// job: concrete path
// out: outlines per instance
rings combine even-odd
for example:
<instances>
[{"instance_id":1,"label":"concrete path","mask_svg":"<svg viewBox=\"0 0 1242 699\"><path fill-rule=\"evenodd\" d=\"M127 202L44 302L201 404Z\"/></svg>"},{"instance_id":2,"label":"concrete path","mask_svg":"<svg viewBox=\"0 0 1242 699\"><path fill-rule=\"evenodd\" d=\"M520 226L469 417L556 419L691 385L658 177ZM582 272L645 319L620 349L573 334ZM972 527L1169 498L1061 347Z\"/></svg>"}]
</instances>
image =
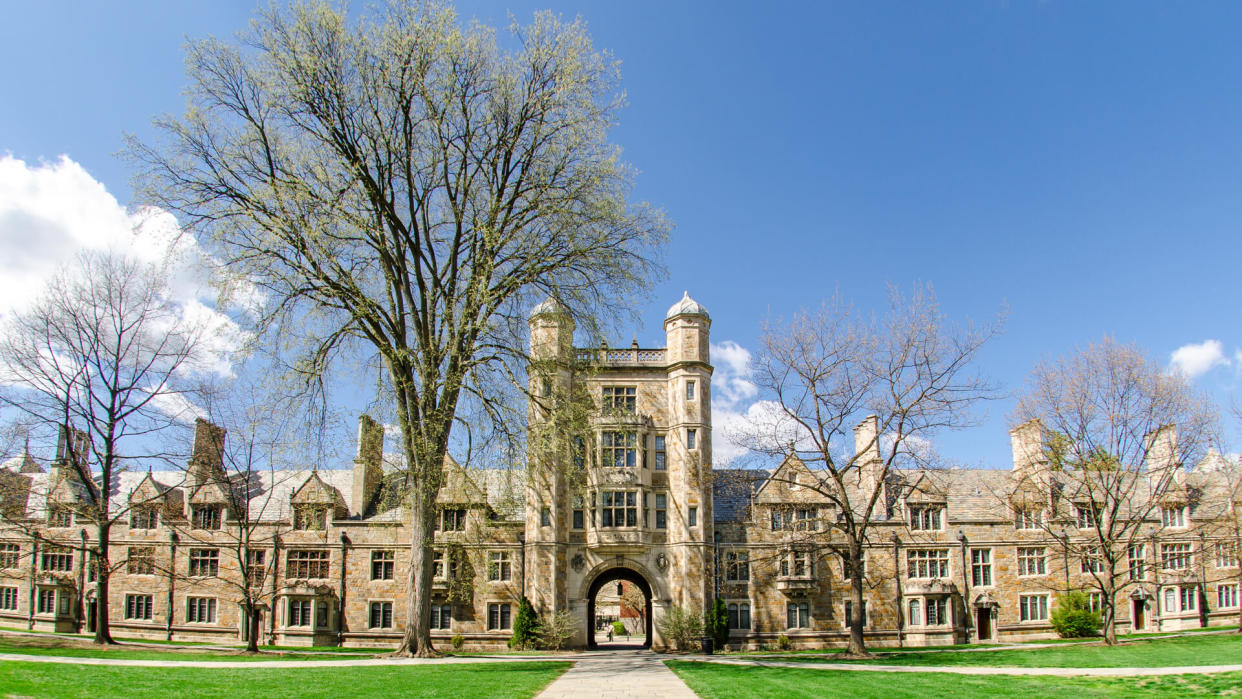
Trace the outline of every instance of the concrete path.
<instances>
[{"instance_id":1,"label":"concrete path","mask_svg":"<svg viewBox=\"0 0 1242 699\"><path fill-rule=\"evenodd\" d=\"M536 699L630 699L647 698L692 699L696 696L678 676L663 663L663 657L648 651L601 651L579 657L572 668L548 686Z\"/></svg>"},{"instance_id":2,"label":"concrete path","mask_svg":"<svg viewBox=\"0 0 1242 699\"><path fill-rule=\"evenodd\" d=\"M1242 672L1242 664L1194 666L1148 667L1086 667L1082 668L1040 667L956 666L923 666L838 663L800 663L701 657L684 657L675 659L696 662L756 667L842 671L924 673L941 673L967 675L1030 675L1053 676L1092 676L1115 677Z\"/></svg>"}]
</instances>

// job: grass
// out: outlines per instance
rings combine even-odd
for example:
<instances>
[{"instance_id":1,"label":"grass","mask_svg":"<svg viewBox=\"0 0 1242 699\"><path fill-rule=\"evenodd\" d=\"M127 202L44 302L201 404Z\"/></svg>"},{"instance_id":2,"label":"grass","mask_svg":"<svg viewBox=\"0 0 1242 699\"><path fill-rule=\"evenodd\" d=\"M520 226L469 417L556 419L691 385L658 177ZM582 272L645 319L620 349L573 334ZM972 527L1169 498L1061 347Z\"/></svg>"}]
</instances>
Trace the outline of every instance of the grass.
<instances>
[{"instance_id":1,"label":"grass","mask_svg":"<svg viewBox=\"0 0 1242 699\"><path fill-rule=\"evenodd\" d=\"M324 652L289 655L279 652L268 651L258 655L246 654L240 649L236 651L201 650L192 647L169 647L165 649L137 647L123 644L108 646L98 646L80 638L57 636L0 635L0 653L87 658L107 658L137 660L196 661L249 661L258 662L295 659L311 661L374 657L375 654L351 655Z\"/></svg>"},{"instance_id":2,"label":"grass","mask_svg":"<svg viewBox=\"0 0 1242 699\"><path fill-rule=\"evenodd\" d=\"M878 647L870 649L876 653L925 653L938 651L1001 647L1019 647L1031 645L1055 645L1094 644L1102 642L1100 637L1088 638L1061 638L1039 639L1014 643L978 643L917 647ZM719 655L731 657L762 656L767 657L809 655L831 655L843 653L845 648L823 648L780 651L775 649L731 651L716 651ZM1212 634L1229 633L1237 630L1237 625L1228 625L1160 632L1148 632L1118 636L1122 642L1137 640L1167 638L1173 635L1182 635L1202 633Z\"/></svg>"},{"instance_id":3,"label":"grass","mask_svg":"<svg viewBox=\"0 0 1242 699\"><path fill-rule=\"evenodd\" d=\"M248 696L269 699L365 696L478 698L485 697L532 697L571 666L565 662L492 663L463 665L395 666L343 668L267 669L257 666L253 669L172 668L150 669L127 667L89 666L17 662L0 663L0 696L43 696L97 698L147 696L243 699Z\"/></svg>"},{"instance_id":4,"label":"grass","mask_svg":"<svg viewBox=\"0 0 1242 699\"><path fill-rule=\"evenodd\" d=\"M1079 698L1118 697L1223 696L1242 692L1242 673L1123 678L1067 678L1040 676L967 676L938 673L901 673L830 671L734 666L683 661L665 661L700 697L753 697L779 699L831 696L874 697L917 697L955 695L961 697L1015 697L1071 695Z\"/></svg>"},{"instance_id":5,"label":"grass","mask_svg":"<svg viewBox=\"0 0 1242 699\"><path fill-rule=\"evenodd\" d=\"M871 660L847 660L831 655L778 657L785 660L804 662L845 662L913 666L1066 667L1155 667L1234 664L1242 662L1242 634L1221 634L1217 635L1196 635L1135 640L1111 647L1102 645L1060 644L1053 647L1024 650L1000 650L976 652L914 651L886 654ZM764 660L777 660L778 656L765 656Z\"/></svg>"}]
</instances>

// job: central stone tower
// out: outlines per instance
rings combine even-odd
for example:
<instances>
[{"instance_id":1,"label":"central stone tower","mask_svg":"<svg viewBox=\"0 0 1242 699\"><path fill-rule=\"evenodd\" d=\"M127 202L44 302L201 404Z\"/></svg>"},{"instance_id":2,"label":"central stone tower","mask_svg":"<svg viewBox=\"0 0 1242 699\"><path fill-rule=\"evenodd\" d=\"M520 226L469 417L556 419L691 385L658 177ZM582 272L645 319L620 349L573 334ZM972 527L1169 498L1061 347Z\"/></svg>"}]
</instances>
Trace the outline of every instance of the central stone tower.
<instances>
[{"instance_id":1,"label":"central stone tower","mask_svg":"<svg viewBox=\"0 0 1242 699\"><path fill-rule=\"evenodd\" d=\"M711 590L713 526L711 488L712 453L711 412L710 318L705 308L685 294L665 315L665 348L575 348L572 341L575 325L569 313L552 299L531 311L530 431L525 535L528 549L526 591L541 616L568 609L579 620L574 646L590 646L594 590L613 580L631 580L649 596L648 642L659 649L663 644L656 623L670 606L680 606L702 615Z\"/></svg>"}]
</instances>

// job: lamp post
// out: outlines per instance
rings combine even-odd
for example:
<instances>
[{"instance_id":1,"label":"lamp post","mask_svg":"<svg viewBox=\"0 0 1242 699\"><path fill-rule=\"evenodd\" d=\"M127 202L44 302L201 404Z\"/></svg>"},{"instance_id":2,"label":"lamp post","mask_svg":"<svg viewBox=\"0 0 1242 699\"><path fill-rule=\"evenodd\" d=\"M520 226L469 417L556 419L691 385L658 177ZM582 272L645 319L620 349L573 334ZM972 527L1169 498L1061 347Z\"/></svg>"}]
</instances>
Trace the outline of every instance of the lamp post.
<instances>
[{"instance_id":1,"label":"lamp post","mask_svg":"<svg viewBox=\"0 0 1242 699\"><path fill-rule=\"evenodd\" d=\"M897 633L898 647L904 647L904 637L905 615L903 607L903 597L900 570L900 555L901 538L895 529L890 538L893 549L893 556L895 595L895 601L897 612Z\"/></svg>"},{"instance_id":2,"label":"lamp post","mask_svg":"<svg viewBox=\"0 0 1242 699\"><path fill-rule=\"evenodd\" d=\"M712 602L713 608L719 595L719 547L721 536L720 531L714 531L713 535L714 543L713 586L713 598Z\"/></svg>"},{"instance_id":3,"label":"lamp post","mask_svg":"<svg viewBox=\"0 0 1242 699\"><path fill-rule=\"evenodd\" d=\"M525 546L526 540L526 536L524 531L517 533L517 538L520 548L520 559L521 575L520 586L522 598L525 598L526 558L526 550Z\"/></svg>"},{"instance_id":4,"label":"lamp post","mask_svg":"<svg viewBox=\"0 0 1242 699\"><path fill-rule=\"evenodd\" d=\"M965 636L965 643L969 644L972 630L972 622L969 604L970 591L969 586L969 562L967 554L968 540L964 530L959 528L957 535L957 539L960 544L961 549L962 569L963 591L962 597L963 601L963 608Z\"/></svg>"}]
</instances>

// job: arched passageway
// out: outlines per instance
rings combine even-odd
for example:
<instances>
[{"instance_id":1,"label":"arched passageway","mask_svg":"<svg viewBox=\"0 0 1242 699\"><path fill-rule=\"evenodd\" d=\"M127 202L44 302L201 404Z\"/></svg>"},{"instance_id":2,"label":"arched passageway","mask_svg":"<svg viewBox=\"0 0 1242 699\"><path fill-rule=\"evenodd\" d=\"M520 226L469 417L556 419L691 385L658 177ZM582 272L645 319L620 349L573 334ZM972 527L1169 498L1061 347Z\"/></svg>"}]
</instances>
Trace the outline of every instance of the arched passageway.
<instances>
[{"instance_id":1,"label":"arched passageway","mask_svg":"<svg viewBox=\"0 0 1242 699\"><path fill-rule=\"evenodd\" d=\"M641 643L634 643L629 647L642 648L650 648L652 641L652 590L646 579L639 573L631 569L618 567L607 570L599 574L591 584L587 599L586 632L588 648L594 649L601 647L596 641L596 598L605 585L622 581L631 583L641 591L644 597L643 623L645 634ZM625 647L624 643L614 642L608 646L614 648Z\"/></svg>"}]
</instances>

